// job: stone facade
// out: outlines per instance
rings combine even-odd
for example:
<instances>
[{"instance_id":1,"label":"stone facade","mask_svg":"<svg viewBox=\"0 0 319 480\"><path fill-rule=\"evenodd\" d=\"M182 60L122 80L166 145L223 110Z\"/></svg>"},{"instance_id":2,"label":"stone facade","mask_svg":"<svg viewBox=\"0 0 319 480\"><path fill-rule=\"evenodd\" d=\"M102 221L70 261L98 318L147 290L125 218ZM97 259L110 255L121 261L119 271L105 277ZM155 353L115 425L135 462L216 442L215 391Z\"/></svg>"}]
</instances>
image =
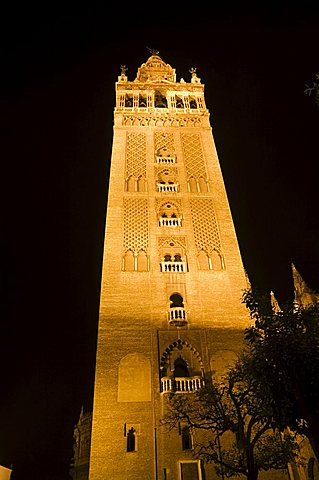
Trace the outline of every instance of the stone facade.
<instances>
[{"instance_id":1,"label":"stone facade","mask_svg":"<svg viewBox=\"0 0 319 480\"><path fill-rule=\"evenodd\" d=\"M242 293L248 287L213 138L209 112L205 105L204 86L192 68L190 81L176 80L175 70L163 61L156 52L139 68L134 81L129 81L124 66L116 84L116 105L114 113L114 131L108 200L101 291L89 480L156 480L211 480L217 478L213 466L204 466L194 458L187 438L182 429L166 434L158 424L164 410L164 396L172 390L181 394L198 389L214 375L216 379L233 360L241 347L243 330L249 323L247 311L241 302Z\"/></svg>"}]
</instances>

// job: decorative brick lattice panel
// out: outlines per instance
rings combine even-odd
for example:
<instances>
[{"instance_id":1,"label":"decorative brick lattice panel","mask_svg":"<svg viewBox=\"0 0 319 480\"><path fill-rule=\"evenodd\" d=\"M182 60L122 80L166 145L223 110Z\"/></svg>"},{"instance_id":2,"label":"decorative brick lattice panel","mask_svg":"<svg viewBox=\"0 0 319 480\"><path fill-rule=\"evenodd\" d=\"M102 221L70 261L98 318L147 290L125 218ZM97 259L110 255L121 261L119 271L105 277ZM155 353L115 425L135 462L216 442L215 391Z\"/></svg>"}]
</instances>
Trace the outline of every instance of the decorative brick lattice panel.
<instances>
[{"instance_id":1,"label":"decorative brick lattice panel","mask_svg":"<svg viewBox=\"0 0 319 480\"><path fill-rule=\"evenodd\" d=\"M133 176L137 178L141 176L146 176L146 135L143 133L127 133L126 156L126 178Z\"/></svg>"},{"instance_id":2,"label":"decorative brick lattice panel","mask_svg":"<svg viewBox=\"0 0 319 480\"><path fill-rule=\"evenodd\" d=\"M192 176L196 178L203 177L206 181L207 179L204 157L201 144L200 135L196 133L192 134L182 133L181 135L184 157L185 166L187 175L188 178Z\"/></svg>"},{"instance_id":3,"label":"decorative brick lattice panel","mask_svg":"<svg viewBox=\"0 0 319 480\"><path fill-rule=\"evenodd\" d=\"M154 141L155 151L165 146L169 150L174 150L174 141L173 134L171 133L155 133L154 136Z\"/></svg>"},{"instance_id":4,"label":"decorative brick lattice panel","mask_svg":"<svg viewBox=\"0 0 319 480\"><path fill-rule=\"evenodd\" d=\"M159 237L158 240L158 244L159 248L169 245L171 243L173 243L175 246L176 244L178 245L185 249L186 247L186 239L185 237L177 236L168 236L164 237Z\"/></svg>"},{"instance_id":5,"label":"decorative brick lattice panel","mask_svg":"<svg viewBox=\"0 0 319 480\"><path fill-rule=\"evenodd\" d=\"M138 253L141 249L147 252L148 244L148 210L147 199L127 199L124 199L124 251L131 250Z\"/></svg>"},{"instance_id":6,"label":"decorative brick lattice panel","mask_svg":"<svg viewBox=\"0 0 319 480\"><path fill-rule=\"evenodd\" d=\"M221 252L220 240L213 202L211 199L193 199L190 203L195 243L198 250L202 249L208 253L214 250Z\"/></svg>"},{"instance_id":7,"label":"decorative brick lattice panel","mask_svg":"<svg viewBox=\"0 0 319 480\"><path fill-rule=\"evenodd\" d=\"M127 126L139 126L170 127L200 127L205 120L198 116L187 117L181 118L172 117L167 117L145 116L123 115L122 125Z\"/></svg>"}]
</instances>

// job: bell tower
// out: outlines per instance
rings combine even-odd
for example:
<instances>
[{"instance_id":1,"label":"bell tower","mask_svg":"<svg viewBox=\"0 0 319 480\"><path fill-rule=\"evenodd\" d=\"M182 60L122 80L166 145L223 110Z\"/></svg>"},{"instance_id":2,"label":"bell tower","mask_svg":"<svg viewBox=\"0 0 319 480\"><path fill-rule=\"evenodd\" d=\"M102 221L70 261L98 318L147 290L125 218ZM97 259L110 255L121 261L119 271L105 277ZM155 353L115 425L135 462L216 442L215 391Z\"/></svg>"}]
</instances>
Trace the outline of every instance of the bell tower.
<instances>
[{"instance_id":1,"label":"bell tower","mask_svg":"<svg viewBox=\"0 0 319 480\"><path fill-rule=\"evenodd\" d=\"M128 80L125 67L121 67L121 73L116 84L116 104L114 112L114 129L106 224L101 291L90 464L90 480L188 480L214 479L213 467L204 467L192 455L192 437L186 426L181 425L179 431L164 434L159 424L164 408L164 398L168 393L190 394L203 386L214 374L216 379L234 358L241 345L243 329L247 325L248 315L241 301L246 279L212 133L209 112L205 105L204 86L193 67L190 71L190 79L177 81L175 70L154 51L147 61L141 65L134 80Z\"/></svg>"}]
</instances>

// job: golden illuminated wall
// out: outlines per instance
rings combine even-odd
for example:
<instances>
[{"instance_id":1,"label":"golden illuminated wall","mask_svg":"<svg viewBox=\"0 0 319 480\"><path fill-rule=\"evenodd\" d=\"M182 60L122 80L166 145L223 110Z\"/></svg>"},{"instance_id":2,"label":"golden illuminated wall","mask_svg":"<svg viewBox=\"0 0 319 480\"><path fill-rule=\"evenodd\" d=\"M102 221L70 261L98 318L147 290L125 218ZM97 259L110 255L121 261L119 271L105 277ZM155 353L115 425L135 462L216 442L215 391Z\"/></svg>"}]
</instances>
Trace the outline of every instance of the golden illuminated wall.
<instances>
[{"instance_id":1,"label":"golden illuminated wall","mask_svg":"<svg viewBox=\"0 0 319 480\"><path fill-rule=\"evenodd\" d=\"M91 451L90 480L180 479L183 471L184 477L201 478L200 468L190 452L182 449L180 432L174 432L168 437L162 433L159 424L165 395L171 391L174 379L175 388L197 389L201 387L214 371L218 372L232 361L241 344L243 328L247 325L247 314L241 302L242 293L246 286L246 280L211 129L209 113L205 106L204 87L193 69L190 82L176 81L176 72L155 53L139 69L135 81L129 81L123 68L116 85L116 106L114 114L114 131L107 211L99 322ZM178 361L187 366L188 379L177 382ZM206 471L206 480L216 478L210 466Z\"/></svg>"}]
</instances>

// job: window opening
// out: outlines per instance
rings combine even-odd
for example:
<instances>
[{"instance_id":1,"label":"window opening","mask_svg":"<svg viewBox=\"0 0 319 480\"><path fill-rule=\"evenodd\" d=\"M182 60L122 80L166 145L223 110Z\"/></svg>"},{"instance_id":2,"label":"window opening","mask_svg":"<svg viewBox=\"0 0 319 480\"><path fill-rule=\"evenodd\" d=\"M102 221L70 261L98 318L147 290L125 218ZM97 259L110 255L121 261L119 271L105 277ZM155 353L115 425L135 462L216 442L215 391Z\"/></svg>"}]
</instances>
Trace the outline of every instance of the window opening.
<instances>
[{"instance_id":1,"label":"window opening","mask_svg":"<svg viewBox=\"0 0 319 480\"><path fill-rule=\"evenodd\" d=\"M180 479L183 480L202 480L202 477L200 469L200 465L199 461L183 461L181 462L180 463Z\"/></svg>"},{"instance_id":2,"label":"window opening","mask_svg":"<svg viewBox=\"0 0 319 480\"><path fill-rule=\"evenodd\" d=\"M187 315L185 310L182 296L176 293L170 296L171 305L170 303L169 320L170 325L179 326L183 326L187 324Z\"/></svg>"},{"instance_id":3,"label":"window opening","mask_svg":"<svg viewBox=\"0 0 319 480\"><path fill-rule=\"evenodd\" d=\"M143 176L139 176L141 177L138 177L136 185L137 189L137 192L145 192L146 190L146 182L144 177Z\"/></svg>"},{"instance_id":4,"label":"window opening","mask_svg":"<svg viewBox=\"0 0 319 480\"><path fill-rule=\"evenodd\" d=\"M133 107L133 97L132 97L128 95L126 95L125 100L125 107Z\"/></svg>"},{"instance_id":5,"label":"window opening","mask_svg":"<svg viewBox=\"0 0 319 480\"><path fill-rule=\"evenodd\" d=\"M158 108L167 108L167 100L166 98L161 92L157 91L155 93L155 107Z\"/></svg>"},{"instance_id":6,"label":"window opening","mask_svg":"<svg viewBox=\"0 0 319 480\"><path fill-rule=\"evenodd\" d=\"M136 432L135 430L132 426L127 433L127 452L131 452L136 451L136 436L135 438Z\"/></svg>"},{"instance_id":7,"label":"window opening","mask_svg":"<svg viewBox=\"0 0 319 480\"><path fill-rule=\"evenodd\" d=\"M191 450L192 448L192 438L191 431L190 427L186 425L181 428L182 446L182 450Z\"/></svg>"},{"instance_id":8,"label":"window opening","mask_svg":"<svg viewBox=\"0 0 319 480\"><path fill-rule=\"evenodd\" d=\"M191 98L189 104L190 104L190 108L193 109L197 109L197 103L195 98Z\"/></svg>"},{"instance_id":9,"label":"window opening","mask_svg":"<svg viewBox=\"0 0 319 480\"><path fill-rule=\"evenodd\" d=\"M145 97L140 95L139 98L139 107L147 107L147 98Z\"/></svg>"},{"instance_id":10,"label":"window opening","mask_svg":"<svg viewBox=\"0 0 319 480\"><path fill-rule=\"evenodd\" d=\"M184 308L183 298L180 294L176 293L175 293L171 295L170 298L171 303L170 308L175 308L177 307Z\"/></svg>"},{"instance_id":11,"label":"window opening","mask_svg":"<svg viewBox=\"0 0 319 480\"><path fill-rule=\"evenodd\" d=\"M189 185L189 189L191 193L197 193L198 191L197 187L197 183L194 177L192 175L189 179L188 183Z\"/></svg>"},{"instance_id":12,"label":"window opening","mask_svg":"<svg viewBox=\"0 0 319 480\"><path fill-rule=\"evenodd\" d=\"M124 270L127 271L134 271L135 269L135 261L133 252L131 250L127 250L129 251L125 252L124 259Z\"/></svg>"},{"instance_id":13,"label":"window opening","mask_svg":"<svg viewBox=\"0 0 319 480\"><path fill-rule=\"evenodd\" d=\"M138 253L137 258L137 271L141 272L146 271L148 271L148 258L146 252L142 250L141 249Z\"/></svg>"},{"instance_id":14,"label":"window opening","mask_svg":"<svg viewBox=\"0 0 319 480\"><path fill-rule=\"evenodd\" d=\"M186 361L180 356L175 360L174 365L174 377L190 377Z\"/></svg>"},{"instance_id":15,"label":"window opening","mask_svg":"<svg viewBox=\"0 0 319 480\"><path fill-rule=\"evenodd\" d=\"M184 104L182 98L178 97L176 97L176 108L184 108Z\"/></svg>"}]
</instances>

